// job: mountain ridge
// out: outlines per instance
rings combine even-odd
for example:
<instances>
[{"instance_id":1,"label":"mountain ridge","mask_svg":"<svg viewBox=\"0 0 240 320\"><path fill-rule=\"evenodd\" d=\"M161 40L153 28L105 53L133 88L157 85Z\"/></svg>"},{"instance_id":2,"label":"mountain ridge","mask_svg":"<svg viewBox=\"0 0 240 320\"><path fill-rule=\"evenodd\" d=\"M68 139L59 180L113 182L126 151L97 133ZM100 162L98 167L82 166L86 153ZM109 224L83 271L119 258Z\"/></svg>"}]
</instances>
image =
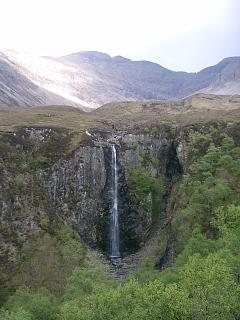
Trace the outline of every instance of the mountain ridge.
<instances>
[{"instance_id":1,"label":"mountain ridge","mask_svg":"<svg viewBox=\"0 0 240 320\"><path fill-rule=\"evenodd\" d=\"M94 51L86 51L74 53L57 58L49 57L35 57L28 54L9 50L0 54L0 103L19 106L62 105L70 105L85 110L89 108L96 108L104 104L115 101L157 100L180 99L196 93L235 94L240 94L240 57L229 57L225 58L217 64L203 69L195 73L190 73L183 71L173 71L153 62L143 60L136 61L120 56L112 57L106 53Z\"/></svg>"}]
</instances>

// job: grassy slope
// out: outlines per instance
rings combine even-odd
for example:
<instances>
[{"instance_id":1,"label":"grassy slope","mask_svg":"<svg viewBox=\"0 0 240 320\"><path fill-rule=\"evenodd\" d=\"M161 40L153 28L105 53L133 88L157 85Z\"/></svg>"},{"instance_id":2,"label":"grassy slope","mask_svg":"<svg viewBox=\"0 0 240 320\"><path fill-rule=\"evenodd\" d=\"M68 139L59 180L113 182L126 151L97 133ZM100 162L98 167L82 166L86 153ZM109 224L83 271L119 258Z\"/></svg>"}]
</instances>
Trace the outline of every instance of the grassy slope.
<instances>
[{"instance_id":1,"label":"grassy slope","mask_svg":"<svg viewBox=\"0 0 240 320\"><path fill-rule=\"evenodd\" d=\"M240 116L240 96L220 96L212 95L198 94L181 100L165 101L155 101L133 102L111 103L105 105L95 111L95 114L106 119L111 119L123 123L125 122L142 124L147 123L164 123L172 125L184 125L194 123L222 120L233 121Z\"/></svg>"},{"instance_id":2,"label":"grassy slope","mask_svg":"<svg viewBox=\"0 0 240 320\"><path fill-rule=\"evenodd\" d=\"M83 112L78 109L72 107L64 106L46 106L33 108L23 107L12 107L0 106L0 131L14 131L15 128L20 127L32 127L36 126L41 127L53 127L66 128L75 131L81 131L88 127L91 127L97 125L101 126L101 122L98 122L92 114Z\"/></svg>"},{"instance_id":3,"label":"grassy slope","mask_svg":"<svg viewBox=\"0 0 240 320\"><path fill-rule=\"evenodd\" d=\"M240 118L240 96L220 96L199 94L182 100L174 101L158 101L136 102L123 102L109 103L90 113L87 113L71 107L65 106L46 106L34 108L18 107L10 107L0 106L0 131L12 131L17 127L35 126L44 127L63 127L71 130L80 132L88 128L111 129L111 125L114 123L121 127L132 128L160 124L169 124L174 126L213 121L226 121L233 122Z\"/></svg>"}]
</instances>

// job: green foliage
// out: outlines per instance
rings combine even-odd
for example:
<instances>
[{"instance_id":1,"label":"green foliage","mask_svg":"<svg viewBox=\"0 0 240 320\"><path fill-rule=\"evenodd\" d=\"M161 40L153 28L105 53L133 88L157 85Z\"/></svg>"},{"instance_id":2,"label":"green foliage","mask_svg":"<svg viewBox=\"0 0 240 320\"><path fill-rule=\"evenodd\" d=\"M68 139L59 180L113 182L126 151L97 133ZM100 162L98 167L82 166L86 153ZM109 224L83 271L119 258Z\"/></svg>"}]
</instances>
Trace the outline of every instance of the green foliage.
<instances>
[{"instance_id":1,"label":"green foliage","mask_svg":"<svg viewBox=\"0 0 240 320\"><path fill-rule=\"evenodd\" d=\"M45 218L44 218L42 219L41 219L39 223L39 227L43 230L47 232L49 228L50 224L50 223L49 219Z\"/></svg>"},{"instance_id":2,"label":"green foliage","mask_svg":"<svg viewBox=\"0 0 240 320\"><path fill-rule=\"evenodd\" d=\"M154 137L157 137L159 134L159 128L155 127L145 127L144 129L144 133L149 134Z\"/></svg>"},{"instance_id":3,"label":"green foliage","mask_svg":"<svg viewBox=\"0 0 240 320\"><path fill-rule=\"evenodd\" d=\"M11 294L12 292L11 286L9 282L9 275L7 271L0 265L0 308L7 300Z\"/></svg>"},{"instance_id":4,"label":"green foliage","mask_svg":"<svg viewBox=\"0 0 240 320\"><path fill-rule=\"evenodd\" d=\"M218 166L232 171L232 170L234 167L234 161L231 155L225 154L226 155L222 155L219 159L218 162Z\"/></svg>"},{"instance_id":5,"label":"green foliage","mask_svg":"<svg viewBox=\"0 0 240 320\"><path fill-rule=\"evenodd\" d=\"M217 209L213 218L212 223L222 234L229 230L239 229L240 227L240 205L235 206L237 205L232 204L226 208L222 206L218 208Z\"/></svg>"},{"instance_id":6,"label":"green foliage","mask_svg":"<svg viewBox=\"0 0 240 320\"><path fill-rule=\"evenodd\" d=\"M55 230L55 235L59 243L64 244L72 240L79 240L79 235L75 232L74 231L69 225L65 224L60 227L59 229Z\"/></svg>"},{"instance_id":7,"label":"green foliage","mask_svg":"<svg viewBox=\"0 0 240 320\"><path fill-rule=\"evenodd\" d=\"M65 291L64 296L64 300L80 299L85 297L94 293L101 294L105 290L107 290L112 287L113 284L110 282L100 270L96 269L81 268L77 267L73 271L71 275L68 280L68 284Z\"/></svg>"},{"instance_id":8,"label":"green foliage","mask_svg":"<svg viewBox=\"0 0 240 320\"><path fill-rule=\"evenodd\" d=\"M143 151L145 150L140 150L139 155L140 153L141 161L141 166L142 166L146 169L150 167L157 168L159 167L159 160L157 159L152 155L148 152Z\"/></svg>"},{"instance_id":9,"label":"green foliage","mask_svg":"<svg viewBox=\"0 0 240 320\"><path fill-rule=\"evenodd\" d=\"M129 189L130 192L134 201L134 204L141 207L142 204L144 210L148 211L151 210L156 211L160 211L161 202L162 198L163 190L163 185L162 181L160 177L158 178L153 175L152 170L159 167L159 161L149 153L144 151L145 150L140 150L141 164L131 169L131 171L128 179Z\"/></svg>"},{"instance_id":10,"label":"green foliage","mask_svg":"<svg viewBox=\"0 0 240 320\"><path fill-rule=\"evenodd\" d=\"M34 320L34 319L30 313L21 308L20 307L17 311L13 311L3 310L5 309L0 310L0 320Z\"/></svg>"},{"instance_id":11,"label":"green foliage","mask_svg":"<svg viewBox=\"0 0 240 320\"><path fill-rule=\"evenodd\" d=\"M163 182L161 178L154 177L149 170L142 165L139 165L132 170L130 175L128 179L129 187L130 194L132 195L133 202L143 213L146 211L152 211L153 220L159 219L160 210L162 202L162 197L164 190Z\"/></svg>"},{"instance_id":12,"label":"green foliage","mask_svg":"<svg viewBox=\"0 0 240 320\"><path fill-rule=\"evenodd\" d=\"M14 295L9 300L7 305L8 309L15 311L17 314L22 307L29 315L31 315L30 319L43 320L53 320L57 319L58 307L58 303L56 298L52 295L45 289L42 289L35 293L31 292L27 287L23 287L18 289Z\"/></svg>"},{"instance_id":13,"label":"green foliage","mask_svg":"<svg viewBox=\"0 0 240 320\"><path fill-rule=\"evenodd\" d=\"M213 138L217 131L214 127L210 127L208 130L208 132L203 133L193 129L189 131L189 139L188 148L189 154L190 152L195 160L209 145L213 140Z\"/></svg>"},{"instance_id":14,"label":"green foliage","mask_svg":"<svg viewBox=\"0 0 240 320\"><path fill-rule=\"evenodd\" d=\"M64 225L57 231L56 236L57 240L61 247L61 250L62 256L65 262L69 265L69 269L72 270L72 268L76 266L83 266L86 258L86 250L83 244L80 240L79 237L73 230L70 226L66 225Z\"/></svg>"},{"instance_id":15,"label":"green foliage","mask_svg":"<svg viewBox=\"0 0 240 320\"><path fill-rule=\"evenodd\" d=\"M44 169L48 168L51 164L51 162L46 156L38 155L29 154L27 158L27 163L31 170L36 171L40 169Z\"/></svg>"},{"instance_id":16,"label":"green foliage","mask_svg":"<svg viewBox=\"0 0 240 320\"><path fill-rule=\"evenodd\" d=\"M146 259L141 267L134 273L132 277L140 283L148 283L155 280L160 278L160 274L159 271L154 268L154 264L153 261Z\"/></svg>"},{"instance_id":17,"label":"green foliage","mask_svg":"<svg viewBox=\"0 0 240 320\"><path fill-rule=\"evenodd\" d=\"M235 174L239 171L239 150L235 145L232 138L224 135L218 146L208 140L209 146L205 154L195 160L190 166L188 172L184 177L180 190L179 196L182 200L177 214L173 221L173 229L176 236L177 252L180 252L189 239L194 228L195 224L199 224L204 232L212 232L213 226L211 223L215 211L222 206L226 207L234 202L237 203L239 200L238 179Z\"/></svg>"},{"instance_id":18,"label":"green foliage","mask_svg":"<svg viewBox=\"0 0 240 320\"><path fill-rule=\"evenodd\" d=\"M21 167L21 156L20 152L17 151L15 147L10 146L9 144L5 142L6 143L0 143L0 149L1 155L5 165L8 169L9 170L13 172L20 172L22 168Z\"/></svg>"},{"instance_id":19,"label":"green foliage","mask_svg":"<svg viewBox=\"0 0 240 320\"><path fill-rule=\"evenodd\" d=\"M14 181L14 186L17 190L22 191L23 191L26 185L24 178L24 176L22 175L17 175Z\"/></svg>"},{"instance_id":20,"label":"green foliage","mask_svg":"<svg viewBox=\"0 0 240 320\"><path fill-rule=\"evenodd\" d=\"M144 285L140 285L136 280L132 280L114 289L110 289L106 290L100 294L95 294L84 300L75 300L65 303L61 310L60 317L65 320L75 320L79 319L90 320L97 319L101 320L126 319L134 320L157 319L186 319L190 312L190 308L187 304L187 294L176 285L169 285L166 289L160 281L153 281Z\"/></svg>"},{"instance_id":21,"label":"green foliage","mask_svg":"<svg viewBox=\"0 0 240 320\"><path fill-rule=\"evenodd\" d=\"M124 282L118 284L108 279L96 268L86 268L86 251L78 236L69 226L65 225L50 234L41 231L41 237L22 247L22 263L17 270L19 283L25 284L30 288L20 287L0 312L0 320L116 320L150 320L154 319L171 320L211 320L222 319L229 320L240 319L240 210L239 188L240 184L240 148L235 146L233 139L226 135L213 139L217 132L213 129L208 134L191 133L190 146L196 155L183 178L178 195L178 209L171 226L173 244L177 255L174 264L161 272L155 269L152 260L147 260L137 272ZM142 155L142 164L132 170L129 179L129 187L136 202L139 206L151 196L153 211L154 205L154 196L162 198L163 186L161 180L153 176L154 160L148 155ZM48 222L41 220L42 230L48 230Z\"/></svg>"},{"instance_id":22,"label":"green foliage","mask_svg":"<svg viewBox=\"0 0 240 320\"><path fill-rule=\"evenodd\" d=\"M155 183L155 178L153 177L152 176L150 172L140 165L139 165L131 171L131 173L128 179L131 194L135 197L136 201L140 201L150 194L153 190Z\"/></svg>"},{"instance_id":23,"label":"green foliage","mask_svg":"<svg viewBox=\"0 0 240 320\"><path fill-rule=\"evenodd\" d=\"M15 241L18 246L20 247L24 244L25 240L25 237L21 236L18 236Z\"/></svg>"},{"instance_id":24,"label":"green foliage","mask_svg":"<svg viewBox=\"0 0 240 320\"><path fill-rule=\"evenodd\" d=\"M36 239L30 244L26 244L23 246L21 258L18 271L14 278L15 285L27 285L30 289L35 291L39 288L43 287L47 288L50 292L60 296L63 292L67 282L67 278L73 269L78 266L83 266L86 258L86 251L81 241L76 238L75 234L70 227L63 226L57 233L56 236L52 236L46 233Z\"/></svg>"},{"instance_id":25,"label":"green foliage","mask_svg":"<svg viewBox=\"0 0 240 320\"><path fill-rule=\"evenodd\" d=\"M177 257L174 265L176 269L177 268L181 268L183 265L187 263L189 257L195 254L197 254L201 257L207 257L209 254L214 252L221 248L221 244L216 241L212 239L207 237L206 234L202 233L199 226L196 226L191 236L183 250Z\"/></svg>"},{"instance_id":26,"label":"green foliage","mask_svg":"<svg viewBox=\"0 0 240 320\"><path fill-rule=\"evenodd\" d=\"M67 152L70 153L75 150L80 143L82 139L82 133L77 133L73 134L70 141L68 145Z\"/></svg>"},{"instance_id":27,"label":"green foliage","mask_svg":"<svg viewBox=\"0 0 240 320\"><path fill-rule=\"evenodd\" d=\"M232 151L232 150L235 146L235 144L233 138L225 134L223 137L222 142L222 150L224 153L228 153Z\"/></svg>"},{"instance_id":28,"label":"green foliage","mask_svg":"<svg viewBox=\"0 0 240 320\"><path fill-rule=\"evenodd\" d=\"M239 295L238 284L234 281L234 277L231 269L228 265L226 260L222 257L221 253L209 254L206 258L202 258L198 255L194 255L190 257L188 262L181 272L181 282L183 287L188 291L191 298L193 308L192 313L194 319L207 319L211 320L223 318L224 319L234 319L234 315L239 307L238 303Z\"/></svg>"},{"instance_id":29,"label":"green foliage","mask_svg":"<svg viewBox=\"0 0 240 320\"><path fill-rule=\"evenodd\" d=\"M86 257L86 251L84 248L82 243L81 242L74 239L71 239L63 244L61 247L61 251L64 261L69 265L69 269L73 268L72 267L72 266L76 266L83 265L84 262Z\"/></svg>"}]
</instances>

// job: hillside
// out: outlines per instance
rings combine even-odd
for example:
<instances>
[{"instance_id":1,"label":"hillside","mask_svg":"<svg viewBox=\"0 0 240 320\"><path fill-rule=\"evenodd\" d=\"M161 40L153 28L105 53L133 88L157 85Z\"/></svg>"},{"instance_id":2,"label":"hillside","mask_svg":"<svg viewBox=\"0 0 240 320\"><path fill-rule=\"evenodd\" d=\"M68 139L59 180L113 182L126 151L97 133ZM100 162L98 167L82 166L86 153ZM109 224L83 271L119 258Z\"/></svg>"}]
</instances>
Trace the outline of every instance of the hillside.
<instances>
[{"instance_id":1,"label":"hillside","mask_svg":"<svg viewBox=\"0 0 240 320\"><path fill-rule=\"evenodd\" d=\"M0 106L0 320L104 320L123 319L138 320L167 319L172 320L239 319L240 311L239 271L240 261L239 245L240 241L240 138L240 95L231 95L196 94L183 100L124 102L109 103L92 112L85 112L71 106L15 107ZM112 256L113 232L119 249L119 256Z\"/></svg>"},{"instance_id":2,"label":"hillside","mask_svg":"<svg viewBox=\"0 0 240 320\"><path fill-rule=\"evenodd\" d=\"M196 92L201 92L223 94L240 94L240 57L226 58L216 65L205 69L197 73L177 72L169 70L160 65L147 61L133 61L120 56L112 57L104 53L96 52L80 52L57 58L49 57L36 57L23 53L12 51L8 51L0 54L0 102L10 105L37 106L49 104L60 105L71 105L82 109L98 107L106 103L114 101L156 100L177 99L191 95Z\"/></svg>"}]
</instances>

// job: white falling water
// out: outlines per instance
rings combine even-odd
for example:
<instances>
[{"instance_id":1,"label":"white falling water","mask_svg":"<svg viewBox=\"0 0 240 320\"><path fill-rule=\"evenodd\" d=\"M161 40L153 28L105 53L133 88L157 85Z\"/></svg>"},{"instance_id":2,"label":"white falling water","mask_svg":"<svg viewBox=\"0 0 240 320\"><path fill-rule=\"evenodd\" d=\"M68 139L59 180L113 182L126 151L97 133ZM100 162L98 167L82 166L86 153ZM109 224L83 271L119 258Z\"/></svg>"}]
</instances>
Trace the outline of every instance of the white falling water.
<instances>
[{"instance_id":1,"label":"white falling water","mask_svg":"<svg viewBox=\"0 0 240 320\"><path fill-rule=\"evenodd\" d=\"M117 162L117 158L116 149L114 145L111 145L112 159L112 184L111 189L112 187L112 206L111 211L110 232L110 258L116 258L120 257L119 246L119 232L118 211L118 181Z\"/></svg>"}]
</instances>

